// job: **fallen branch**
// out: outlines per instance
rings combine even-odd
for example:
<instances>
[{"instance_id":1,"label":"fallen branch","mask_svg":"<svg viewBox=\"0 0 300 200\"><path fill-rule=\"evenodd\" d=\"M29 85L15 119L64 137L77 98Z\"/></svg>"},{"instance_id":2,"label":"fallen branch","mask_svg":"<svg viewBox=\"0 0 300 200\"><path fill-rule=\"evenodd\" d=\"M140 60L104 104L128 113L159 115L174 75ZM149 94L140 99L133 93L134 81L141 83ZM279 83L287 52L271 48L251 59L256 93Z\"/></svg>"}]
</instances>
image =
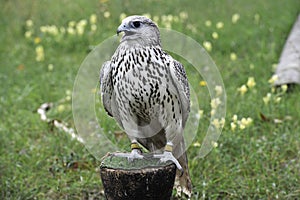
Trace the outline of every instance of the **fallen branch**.
<instances>
[{"instance_id":1,"label":"fallen branch","mask_svg":"<svg viewBox=\"0 0 300 200\"><path fill-rule=\"evenodd\" d=\"M61 120L55 119L49 119L46 114L53 106L53 103L49 102L51 103L44 103L37 109L37 113L40 115L40 119L49 123L51 123L57 128L69 134L72 138L73 139L75 139L81 143L84 143L84 139L77 135L76 135L74 130L73 128L69 128L66 123L62 122Z\"/></svg>"}]
</instances>

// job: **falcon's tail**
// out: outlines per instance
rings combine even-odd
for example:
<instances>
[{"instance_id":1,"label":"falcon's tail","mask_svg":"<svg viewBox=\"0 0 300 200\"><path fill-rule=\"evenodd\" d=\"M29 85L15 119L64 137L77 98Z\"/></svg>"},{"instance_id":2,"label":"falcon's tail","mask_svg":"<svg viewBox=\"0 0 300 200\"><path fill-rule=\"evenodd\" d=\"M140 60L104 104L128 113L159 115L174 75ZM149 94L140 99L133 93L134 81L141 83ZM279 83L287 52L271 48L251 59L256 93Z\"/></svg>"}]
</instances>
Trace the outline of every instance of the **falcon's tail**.
<instances>
[{"instance_id":1,"label":"falcon's tail","mask_svg":"<svg viewBox=\"0 0 300 200\"><path fill-rule=\"evenodd\" d=\"M173 147L173 154L177 159L183 170L183 175L181 171L177 170L175 182L175 184L174 186L177 191L177 195L181 196L184 195L188 196L190 199L192 192L192 185L190 175L189 176L188 160L186 152L185 143L184 139L182 135L183 134L178 134L174 141L174 144L178 144Z\"/></svg>"},{"instance_id":2,"label":"falcon's tail","mask_svg":"<svg viewBox=\"0 0 300 200\"><path fill-rule=\"evenodd\" d=\"M184 171L182 175L180 171L177 171L175 183L175 187L177 191L177 195L181 196L183 194L187 195L189 198L191 197L192 187L191 181L189 173L187 156L186 153L183 153L178 159L178 160Z\"/></svg>"}]
</instances>

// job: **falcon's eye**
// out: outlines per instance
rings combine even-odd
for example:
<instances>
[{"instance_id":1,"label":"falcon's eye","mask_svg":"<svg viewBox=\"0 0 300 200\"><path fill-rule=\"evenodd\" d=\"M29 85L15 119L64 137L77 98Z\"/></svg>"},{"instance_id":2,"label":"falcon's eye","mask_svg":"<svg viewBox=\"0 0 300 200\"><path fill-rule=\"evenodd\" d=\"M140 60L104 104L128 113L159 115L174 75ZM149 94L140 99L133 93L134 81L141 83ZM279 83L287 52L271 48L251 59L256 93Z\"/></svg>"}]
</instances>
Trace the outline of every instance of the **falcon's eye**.
<instances>
[{"instance_id":1,"label":"falcon's eye","mask_svg":"<svg viewBox=\"0 0 300 200\"><path fill-rule=\"evenodd\" d=\"M133 24L134 28L139 28L141 24L139 21L135 21L131 24Z\"/></svg>"}]
</instances>

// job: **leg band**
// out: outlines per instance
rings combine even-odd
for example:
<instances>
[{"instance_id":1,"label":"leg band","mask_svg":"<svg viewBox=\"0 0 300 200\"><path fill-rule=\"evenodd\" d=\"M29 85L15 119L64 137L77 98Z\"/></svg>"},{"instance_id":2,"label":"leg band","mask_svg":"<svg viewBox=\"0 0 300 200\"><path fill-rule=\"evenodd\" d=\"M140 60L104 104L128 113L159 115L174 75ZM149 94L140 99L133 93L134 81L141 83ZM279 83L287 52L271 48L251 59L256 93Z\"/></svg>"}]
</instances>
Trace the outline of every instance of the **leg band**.
<instances>
[{"instance_id":1,"label":"leg band","mask_svg":"<svg viewBox=\"0 0 300 200\"><path fill-rule=\"evenodd\" d=\"M131 143L131 149L141 149L141 147L136 143Z\"/></svg>"},{"instance_id":2,"label":"leg band","mask_svg":"<svg viewBox=\"0 0 300 200\"><path fill-rule=\"evenodd\" d=\"M165 151L172 152L173 148L173 146L168 144L165 146Z\"/></svg>"}]
</instances>

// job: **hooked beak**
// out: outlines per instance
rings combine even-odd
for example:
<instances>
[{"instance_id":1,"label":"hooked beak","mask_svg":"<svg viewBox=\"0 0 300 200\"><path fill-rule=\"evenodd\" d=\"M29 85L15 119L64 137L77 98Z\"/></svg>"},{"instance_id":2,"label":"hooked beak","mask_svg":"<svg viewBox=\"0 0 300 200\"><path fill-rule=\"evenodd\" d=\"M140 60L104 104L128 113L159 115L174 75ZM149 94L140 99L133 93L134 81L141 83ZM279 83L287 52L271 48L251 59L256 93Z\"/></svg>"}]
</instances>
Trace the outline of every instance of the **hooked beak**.
<instances>
[{"instance_id":1,"label":"hooked beak","mask_svg":"<svg viewBox=\"0 0 300 200\"><path fill-rule=\"evenodd\" d=\"M119 35L119 33L123 32L128 31L128 25L124 23L123 23L118 27L117 31L117 35Z\"/></svg>"}]
</instances>

